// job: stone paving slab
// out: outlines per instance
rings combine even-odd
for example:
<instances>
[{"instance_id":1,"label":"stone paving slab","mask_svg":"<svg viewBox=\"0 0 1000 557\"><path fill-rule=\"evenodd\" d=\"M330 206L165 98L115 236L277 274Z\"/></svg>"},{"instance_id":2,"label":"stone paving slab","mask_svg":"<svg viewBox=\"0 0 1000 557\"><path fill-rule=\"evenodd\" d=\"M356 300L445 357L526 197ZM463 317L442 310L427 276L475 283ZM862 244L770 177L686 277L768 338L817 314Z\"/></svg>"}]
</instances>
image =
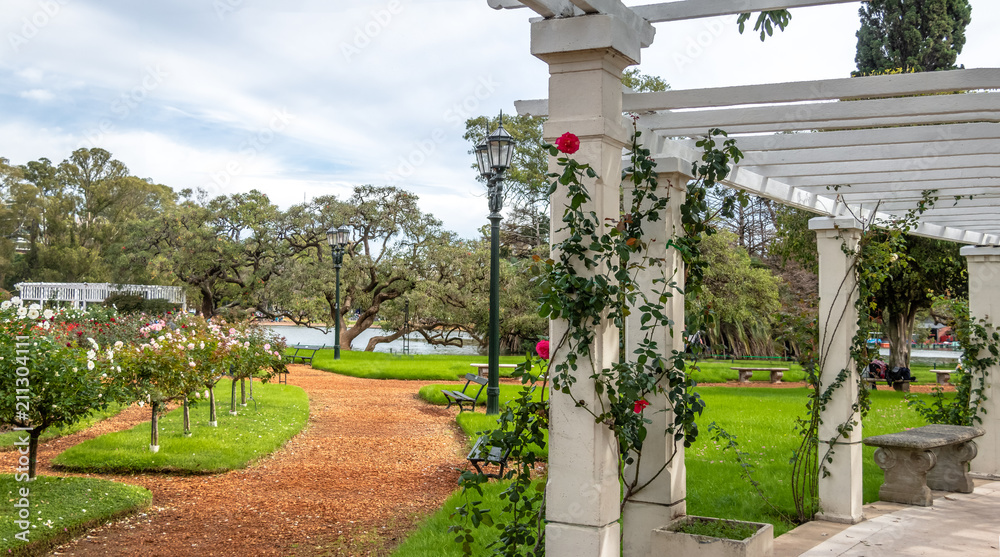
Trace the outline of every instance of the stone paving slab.
<instances>
[{"instance_id":1,"label":"stone paving slab","mask_svg":"<svg viewBox=\"0 0 1000 557\"><path fill-rule=\"evenodd\" d=\"M866 513L868 520L832 533L825 539L811 538L819 544L798 554L802 557L861 557L916 556L957 557L1000 556L1000 481L978 483L973 493L967 494L935 492L934 507L913 507L880 502L872 505L873 509L896 510L874 517ZM784 550L779 553L779 541L807 525L803 525L775 541L775 555L791 555L792 544L786 542ZM789 539L797 542L797 548L802 549L808 542L807 530ZM838 525L816 523L811 532L834 531Z\"/></svg>"}]
</instances>

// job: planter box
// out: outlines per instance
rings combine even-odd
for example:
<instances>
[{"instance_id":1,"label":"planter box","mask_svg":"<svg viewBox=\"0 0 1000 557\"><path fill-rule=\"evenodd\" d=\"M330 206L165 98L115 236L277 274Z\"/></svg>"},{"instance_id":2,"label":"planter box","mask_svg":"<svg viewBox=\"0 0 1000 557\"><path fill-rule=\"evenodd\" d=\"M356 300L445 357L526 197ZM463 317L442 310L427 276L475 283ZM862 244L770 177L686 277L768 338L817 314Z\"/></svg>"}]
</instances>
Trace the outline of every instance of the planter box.
<instances>
[{"instance_id":1,"label":"planter box","mask_svg":"<svg viewBox=\"0 0 1000 557\"><path fill-rule=\"evenodd\" d=\"M689 556L696 557L702 556L721 557L771 557L773 553L773 526L768 524L726 520L708 517L684 516L673 521L666 526L653 530L652 539L651 555ZM751 525L757 527L756 533L742 540L734 540L676 532L677 528L694 521L720 521L735 524Z\"/></svg>"}]
</instances>

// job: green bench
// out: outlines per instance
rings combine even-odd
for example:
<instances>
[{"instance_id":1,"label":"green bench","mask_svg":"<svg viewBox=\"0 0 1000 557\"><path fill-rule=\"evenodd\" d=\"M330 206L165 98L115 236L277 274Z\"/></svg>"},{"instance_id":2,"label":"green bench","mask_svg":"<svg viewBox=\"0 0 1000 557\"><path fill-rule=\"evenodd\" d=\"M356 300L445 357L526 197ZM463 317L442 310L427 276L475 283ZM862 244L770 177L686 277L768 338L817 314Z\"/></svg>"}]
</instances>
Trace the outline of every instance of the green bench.
<instances>
[{"instance_id":1,"label":"green bench","mask_svg":"<svg viewBox=\"0 0 1000 557\"><path fill-rule=\"evenodd\" d=\"M468 455L467 460L473 465L477 472L491 478L502 478L504 473L510 451L509 448L505 451L498 447L491 447L488 452L483 449L486 444L489 436L485 435L479 437L477 441ZM481 467L485 465L493 465L499 467L496 473L485 472Z\"/></svg>"},{"instance_id":2,"label":"green bench","mask_svg":"<svg viewBox=\"0 0 1000 557\"><path fill-rule=\"evenodd\" d=\"M295 351L291 354L285 354L284 357L288 359L288 363L296 364L296 360L302 360L298 363L308 363L311 365L313 358L318 351L325 348L325 344L320 346L314 345L295 345L287 347Z\"/></svg>"},{"instance_id":3,"label":"green bench","mask_svg":"<svg viewBox=\"0 0 1000 557\"><path fill-rule=\"evenodd\" d=\"M465 410L464 404L471 403L472 411L475 411L476 401L488 382L487 378L481 377L475 374L465 374L466 384L460 391L454 390L441 390L442 393L448 401L448 409L453 404L458 404L460 411ZM470 396L467 391L472 383L481 385L474 396Z\"/></svg>"}]
</instances>

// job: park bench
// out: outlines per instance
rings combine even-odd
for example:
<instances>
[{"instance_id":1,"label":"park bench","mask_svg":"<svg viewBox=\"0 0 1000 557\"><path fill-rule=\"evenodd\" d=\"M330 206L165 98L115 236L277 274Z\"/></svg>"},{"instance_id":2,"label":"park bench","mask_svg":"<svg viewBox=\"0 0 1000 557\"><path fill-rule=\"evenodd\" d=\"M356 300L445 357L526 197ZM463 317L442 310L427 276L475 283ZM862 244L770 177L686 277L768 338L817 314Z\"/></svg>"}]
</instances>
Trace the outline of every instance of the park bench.
<instances>
[{"instance_id":1,"label":"park bench","mask_svg":"<svg viewBox=\"0 0 1000 557\"><path fill-rule=\"evenodd\" d=\"M489 363L472 363L470 365L478 368L478 372L479 376L484 377L488 376L489 367ZM498 368L510 368L508 369L516 368L516 364L498 364Z\"/></svg>"},{"instance_id":2,"label":"park bench","mask_svg":"<svg viewBox=\"0 0 1000 557\"><path fill-rule=\"evenodd\" d=\"M284 357L289 359L289 363L296 363L296 358L302 361L299 363L308 363L311 365L313 358L318 351L325 348L325 344L320 346L314 345L294 345L287 348L294 349L293 354L285 354Z\"/></svg>"},{"instance_id":3,"label":"park bench","mask_svg":"<svg viewBox=\"0 0 1000 557\"><path fill-rule=\"evenodd\" d=\"M877 383L880 381L886 381L888 380L878 378L871 375L867 367L861 372L861 379L869 385L872 390L877 390ZM894 381L891 385L894 390L900 392L910 392L910 380Z\"/></svg>"},{"instance_id":4,"label":"park bench","mask_svg":"<svg viewBox=\"0 0 1000 557\"><path fill-rule=\"evenodd\" d=\"M475 374L470 373L465 375L466 382L464 387L460 391L454 390L441 390L442 393L448 401L447 409L453 404L458 404L461 413L464 409L464 403L471 403L473 412L475 409L476 401L488 382L487 379ZM472 382L481 385L474 396L470 396L467 391Z\"/></svg>"},{"instance_id":5,"label":"park bench","mask_svg":"<svg viewBox=\"0 0 1000 557\"><path fill-rule=\"evenodd\" d=\"M974 487L972 479L968 475L969 463L977 454L977 448L972 439L984 435L984 429L974 427L933 424L902 432L870 437L862 441L866 445L878 447L874 455L875 462L884 472L884 482L880 489L879 496L881 500L920 506L931 506L933 502L931 490L971 493Z\"/></svg>"},{"instance_id":6,"label":"park bench","mask_svg":"<svg viewBox=\"0 0 1000 557\"><path fill-rule=\"evenodd\" d=\"M777 383L781 381L784 372L789 370L787 368L769 367L732 367L731 369L738 371L738 382L745 383L749 382L754 371L766 371L770 372L770 383Z\"/></svg>"},{"instance_id":7,"label":"park bench","mask_svg":"<svg viewBox=\"0 0 1000 557\"><path fill-rule=\"evenodd\" d=\"M491 478L500 478L503 476L510 450L504 450L500 447L491 447L488 452L483 450L488 440L488 435L483 435L478 438L467 458L477 472ZM498 468L497 473L484 472L482 466L493 465Z\"/></svg>"}]
</instances>

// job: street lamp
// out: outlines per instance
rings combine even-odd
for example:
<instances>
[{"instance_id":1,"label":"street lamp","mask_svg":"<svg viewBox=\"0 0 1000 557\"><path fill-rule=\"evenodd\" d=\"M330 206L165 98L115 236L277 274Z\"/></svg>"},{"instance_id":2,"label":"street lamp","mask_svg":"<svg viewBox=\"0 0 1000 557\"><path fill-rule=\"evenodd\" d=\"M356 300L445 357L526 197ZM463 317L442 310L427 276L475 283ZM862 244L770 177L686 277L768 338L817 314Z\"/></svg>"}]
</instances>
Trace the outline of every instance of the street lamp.
<instances>
[{"instance_id":1,"label":"street lamp","mask_svg":"<svg viewBox=\"0 0 1000 557\"><path fill-rule=\"evenodd\" d=\"M350 230L347 226L342 226L338 228L331 227L327 232L327 239L330 246L334 267L336 271L336 290L334 319L335 321L335 333L334 360L340 360L340 340L341 336L340 327L341 316L340 303L340 271L343 260L343 256L345 249L349 242Z\"/></svg>"},{"instance_id":2,"label":"street lamp","mask_svg":"<svg viewBox=\"0 0 1000 557\"><path fill-rule=\"evenodd\" d=\"M480 174L487 181L488 187L489 219L491 223L490 311L489 320L488 376L486 414L491 415L499 414L499 228L503 198L502 185L502 174L510 166L513 153L513 139L503 127L503 117L501 111L498 129L486 137L483 143L476 146L475 151Z\"/></svg>"}]
</instances>

